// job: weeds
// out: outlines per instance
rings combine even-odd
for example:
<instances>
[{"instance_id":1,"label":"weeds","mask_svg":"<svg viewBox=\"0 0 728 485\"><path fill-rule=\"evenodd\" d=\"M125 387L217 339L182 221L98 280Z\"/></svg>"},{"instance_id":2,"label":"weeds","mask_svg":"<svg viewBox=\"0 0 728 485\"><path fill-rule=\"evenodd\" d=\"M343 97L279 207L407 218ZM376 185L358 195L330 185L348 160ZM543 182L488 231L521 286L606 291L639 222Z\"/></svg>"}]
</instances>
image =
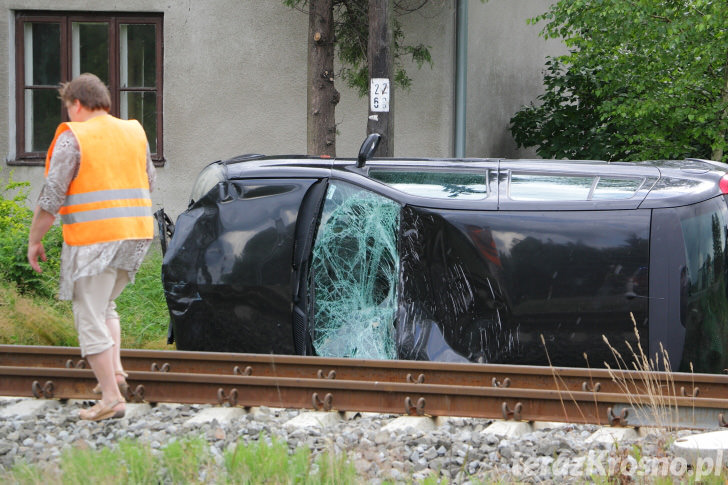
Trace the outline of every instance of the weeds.
<instances>
[{"instance_id":1,"label":"weeds","mask_svg":"<svg viewBox=\"0 0 728 485\"><path fill-rule=\"evenodd\" d=\"M0 473L0 479L5 483L28 485L42 485L47 483L47 474L41 467L20 461L12 468L10 472L5 474Z\"/></svg>"},{"instance_id":2,"label":"weeds","mask_svg":"<svg viewBox=\"0 0 728 485\"><path fill-rule=\"evenodd\" d=\"M353 466L344 455L340 455L327 451L318 456L315 462L315 470L304 481L304 483L314 485L314 484L333 485L356 482L356 473Z\"/></svg>"},{"instance_id":3,"label":"weeds","mask_svg":"<svg viewBox=\"0 0 728 485\"><path fill-rule=\"evenodd\" d=\"M35 273L27 262L27 245L29 228L34 213L28 206L28 196L29 182L16 182L11 171L8 180L4 187L0 187L0 276L3 280L13 282L21 293L30 293L49 298L54 296L57 278L60 270L60 257L62 242L62 235L60 226L53 226L44 239L44 246L49 261L41 263L45 271L41 274Z\"/></svg>"},{"instance_id":4,"label":"weeds","mask_svg":"<svg viewBox=\"0 0 728 485\"><path fill-rule=\"evenodd\" d=\"M675 430L679 419L679 412L673 375L668 354L660 343L660 351L655 353L654 358L649 358L645 353L640 342L640 336L634 316L630 314L633 322L635 335L637 339L637 351L625 340L627 346L632 354L631 369L627 364L620 352L611 345L607 337L603 335L603 340L609 347L615 358L618 371L633 370L638 372L623 373L615 371L608 363L604 363L607 368L612 379L629 399L630 405L640 419L657 424L658 428L670 431ZM646 396L648 400L646 404L633 398L634 394Z\"/></svg>"},{"instance_id":5,"label":"weeds","mask_svg":"<svg viewBox=\"0 0 728 485\"><path fill-rule=\"evenodd\" d=\"M13 283L0 283L0 344L77 346L78 342L74 327L70 304L66 302L60 302L19 292Z\"/></svg>"},{"instance_id":6,"label":"weeds","mask_svg":"<svg viewBox=\"0 0 728 485\"><path fill-rule=\"evenodd\" d=\"M269 445L261 436L258 441L248 444L240 442L227 450L220 461L214 459L208 443L202 437L189 437L170 443L157 452L148 445L130 440L122 440L115 448L91 449L70 448L61 455L60 466L29 465L21 462L6 472L0 472L0 482L20 485L41 484L46 485L88 483L95 483L103 485L172 483L253 484L263 483L276 484L328 485L356 483L361 482L346 456L324 451L313 460L309 450L300 447L290 454L286 443L273 439Z\"/></svg>"},{"instance_id":7,"label":"weeds","mask_svg":"<svg viewBox=\"0 0 728 485\"><path fill-rule=\"evenodd\" d=\"M154 485L158 484L156 461L151 451L150 445L138 443L126 439L120 441L118 449L122 459L126 466L127 479L131 483L139 485Z\"/></svg>"},{"instance_id":8,"label":"weeds","mask_svg":"<svg viewBox=\"0 0 728 485\"><path fill-rule=\"evenodd\" d=\"M564 382L562 377L558 375L555 368L552 363L543 334L540 335L542 344L544 348L548 362L554 381L556 388L564 414L564 418L568 421L568 414L563 399L561 387L563 385L565 393L568 393L570 399L575 403L577 403L573 396L572 392L568 389L568 385ZM586 421L583 413L577 404L577 408L583 420Z\"/></svg>"},{"instance_id":9,"label":"weeds","mask_svg":"<svg viewBox=\"0 0 728 485\"><path fill-rule=\"evenodd\" d=\"M162 451L162 463L167 475L172 482L181 484L190 483L205 482L199 476L210 464L211 459L206 441L202 437L171 442Z\"/></svg>"},{"instance_id":10,"label":"weeds","mask_svg":"<svg viewBox=\"0 0 728 485\"><path fill-rule=\"evenodd\" d=\"M166 348L166 343L169 315L164 295L161 278L162 253L159 245L155 240L136 275L134 284L128 285L116 301L122 324L122 346L130 348L155 348L162 349Z\"/></svg>"},{"instance_id":11,"label":"weeds","mask_svg":"<svg viewBox=\"0 0 728 485\"><path fill-rule=\"evenodd\" d=\"M246 446L240 442L234 449L226 451L224 455L225 467L229 477L229 483L236 484L261 483L267 478L276 483L288 483L297 475L304 476L308 475L309 467L309 459L310 451L300 448L289 458L287 454L288 448L286 444L273 438L270 446L260 439L256 442Z\"/></svg>"},{"instance_id":12,"label":"weeds","mask_svg":"<svg viewBox=\"0 0 728 485\"><path fill-rule=\"evenodd\" d=\"M227 483L238 484L277 483L317 484L332 485L356 482L356 472L345 455L337 454L327 451L320 454L312 462L310 450L298 447L292 454L288 454L288 446L285 442L272 438L270 444L264 442L262 435L257 442L246 445L239 443L232 449L226 451L224 455L224 462L227 475Z\"/></svg>"},{"instance_id":13,"label":"weeds","mask_svg":"<svg viewBox=\"0 0 728 485\"><path fill-rule=\"evenodd\" d=\"M78 346L70 302L32 292L22 291L12 282L0 280L0 344ZM158 244L153 244L136 276L135 283L127 286L121 296L116 300L122 328L122 348L144 348L163 349L167 348L166 339L169 317L161 282L161 267L162 257ZM57 276L54 282L57 291Z\"/></svg>"},{"instance_id":14,"label":"weeds","mask_svg":"<svg viewBox=\"0 0 728 485\"><path fill-rule=\"evenodd\" d=\"M106 448L96 451L89 448L88 449L76 449L65 451L61 460L62 484L72 484L91 483L107 485L118 483L119 477L125 476L125 468L117 451Z\"/></svg>"}]
</instances>

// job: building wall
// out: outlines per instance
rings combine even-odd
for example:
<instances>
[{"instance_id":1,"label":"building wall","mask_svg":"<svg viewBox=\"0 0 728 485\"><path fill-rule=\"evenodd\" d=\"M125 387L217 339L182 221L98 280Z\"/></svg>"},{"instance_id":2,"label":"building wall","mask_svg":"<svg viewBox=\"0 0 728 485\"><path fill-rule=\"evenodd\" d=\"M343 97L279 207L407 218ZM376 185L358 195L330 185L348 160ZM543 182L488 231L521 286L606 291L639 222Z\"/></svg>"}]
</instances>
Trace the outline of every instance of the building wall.
<instances>
[{"instance_id":1,"label":"building wall","mask_svg":"<svg viewBox=\"0 0 728 485\"><path fill-rule=\"evenodd\" d=\"M468 44L469 63L467 78L467 118L466 155L473 157L494 157L523 158L536 156L533 150L518 149L509 131L510 118L523 106L533 101L543 90L543 74L546 57L565 53L564 44L557 40L545 40L538 35L544 24L528 25L527 20L547 11L553 0L491 0L484 4L479 0L470 0L469 7Z\"/></svg>"},{"instance_id":2,"label":"building wall","mask_svg":"<svg viewBox=\"0 0 728 485\"><path fill-rule=\"evenodd\" d=\"M155 0L0 0L0 46L6 54L0 58L0 95L6 102L0 103L0 151L7 160L14 160L14 10L36 10L164 12L164 167L158 168L158 188L153 195L155 208L164 207L173 218L186 207L188 193L199 170L209 162L245 153L282 154L306 152L306 59L308 15L285 7L280 0L180 0L174 2ZM548 45L537 36L538 28L526 25L526 19L545 10L550 0L470 0L467 155L472 156L519 156L507 130L507 121L519 106L533 99L541 90L540 75ZM395 91L395 156L452 157L453 145L456 1L452 0L431 0L425 8L401 18L409 42L429 45L434 63L419 70L412 63L405 63L414 82L409 92ZM354 157L365 136L368 101L338 82L341 99L336 111L338 129L337 154L341 157ZM0 182L13 170L15 180L30 180L33 201L42 185L43 171L41 167L9 167L5 163L0 172Z\"/></svg>"}]
</instances>

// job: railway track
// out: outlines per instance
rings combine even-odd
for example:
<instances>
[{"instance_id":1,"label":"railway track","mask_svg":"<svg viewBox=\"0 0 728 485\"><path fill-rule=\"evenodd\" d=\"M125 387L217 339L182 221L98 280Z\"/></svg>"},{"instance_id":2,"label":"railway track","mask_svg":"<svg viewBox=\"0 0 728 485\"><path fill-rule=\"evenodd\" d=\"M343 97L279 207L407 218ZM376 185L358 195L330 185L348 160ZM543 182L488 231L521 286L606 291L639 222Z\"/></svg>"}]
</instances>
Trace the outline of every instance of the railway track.
<instances>
[{"instance_id":1,"label":"railway track","mask_svg":"<svg viewBox=\"0 0 728 485\"><path fill-rule=\"evenodd\" d=\"M724 414L728 407L728 376L722 375L627 371L485 364L455 364L413 361L372 361L294 356L170 351L122 350L122 359L129 374L130 394L126 397L132 401L227 404L238 406L260 406L346 411L368 411L400 414L471 417L642 426L666 424L677 427L711 429L725 425ZM95 380L76 347L0 346L0 395L70 399L91 399Z\"/></svg>"}]
</instances>

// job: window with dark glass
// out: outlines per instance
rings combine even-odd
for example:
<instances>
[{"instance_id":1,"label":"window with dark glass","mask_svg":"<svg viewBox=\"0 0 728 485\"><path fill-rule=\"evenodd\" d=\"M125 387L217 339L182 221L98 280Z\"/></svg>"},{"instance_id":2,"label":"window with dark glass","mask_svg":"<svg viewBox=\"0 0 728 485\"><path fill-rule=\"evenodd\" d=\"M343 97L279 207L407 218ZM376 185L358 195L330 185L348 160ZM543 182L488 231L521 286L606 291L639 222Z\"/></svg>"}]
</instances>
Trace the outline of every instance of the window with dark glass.
<instances>
[{"instance_id":1,"label":"window with dark glass","mask_svg":"<svg viewBox=\"0 0 728 485\"><path fill-rule=\"evenodd\" d=\"M697 204L678 208L685 245L686 266L681 270L681 284L685 289L685 299L686 313L683 322L686 328L686 334L681 367L681 371L720 373L728 366L728 296L728 267L725 256L728 249L728 208L722 196Z\"/></svg>"},{"instance_id":2,"label":"window with dark glass","mask_svg":"<svg viewBox=\"0 0 728 485\"><path fill-rule=\"evenodd\" d=\"M59 85L87 71L96 75L109 86L112 98L111 114L124 119L137 119L145 129L153 159L158 163L163 162L162 120L162 14L128 14L121 15L81 13L19 12L16 17L16 163L41 164L58 123L67 119L57 92Z\"/></svg>"}]
</instances>

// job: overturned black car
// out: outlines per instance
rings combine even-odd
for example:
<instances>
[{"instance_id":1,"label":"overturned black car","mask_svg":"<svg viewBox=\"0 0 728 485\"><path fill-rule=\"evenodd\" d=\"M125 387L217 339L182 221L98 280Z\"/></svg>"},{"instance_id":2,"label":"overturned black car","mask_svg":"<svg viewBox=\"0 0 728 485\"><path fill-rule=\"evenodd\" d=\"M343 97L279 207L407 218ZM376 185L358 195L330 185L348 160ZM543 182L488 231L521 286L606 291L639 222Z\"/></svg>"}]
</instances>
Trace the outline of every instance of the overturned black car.
<instances>
[{"instance_id":1,"label":"overturned black car","mask_svg":"<svg viewBox=\"0 0 728 485\"><path fill-rule=\"evenodd\" d=\"M369 159L375 139L371 137L356 160L284 156L247 155L207 165L194 184L188 209L179 217L165 254L162 277L177 349L234 352L296 354L371 359L396 359L574 366L600 366L615 360L603 334L617 352L630 356L624 342L639 343L649 356L665 352L673 369L718 373L728 366L728 297L726 252L728 248L728 164L698 160L622 163L581 161L478 159Z\"/></svg>"}]
</instances>

